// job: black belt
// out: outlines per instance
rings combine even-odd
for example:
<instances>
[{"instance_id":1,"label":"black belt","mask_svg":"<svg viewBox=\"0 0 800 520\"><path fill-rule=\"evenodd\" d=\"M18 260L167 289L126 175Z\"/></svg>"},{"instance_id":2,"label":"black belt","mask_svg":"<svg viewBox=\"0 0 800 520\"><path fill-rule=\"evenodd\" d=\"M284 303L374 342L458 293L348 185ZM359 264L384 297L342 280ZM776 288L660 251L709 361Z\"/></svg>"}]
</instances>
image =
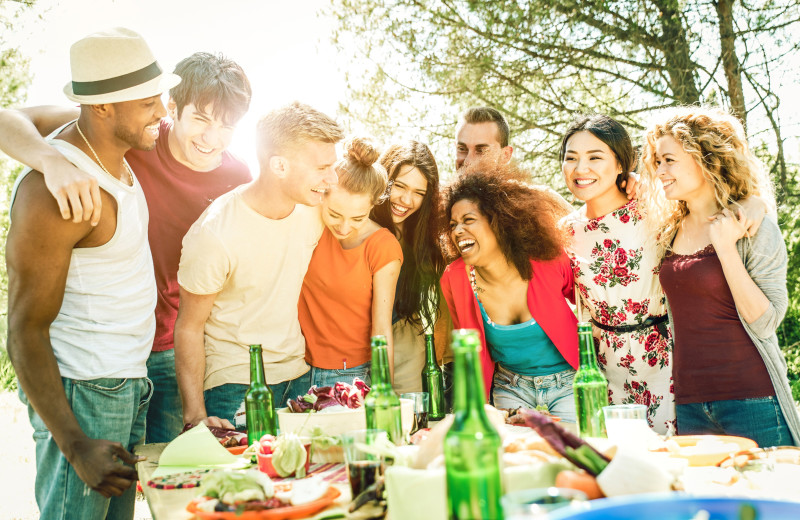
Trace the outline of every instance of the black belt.
<instances>
[{"instance_id":1,"label":"black belt","mask_svg":"<svg viewBox=\"0 0 800 520\"><path fill-rule=\"evenodd\" d=\"M667 314L659 316L650 316L641 323L633 325L629 325L611 326L600 323L592 318L591 322L599 328L610 332L614 332L619 334L637 331L663 324L668 320ZM661 325L658 329L662 336L667 337L666 330L666 325Z\"/></svg>"}]
</instances>

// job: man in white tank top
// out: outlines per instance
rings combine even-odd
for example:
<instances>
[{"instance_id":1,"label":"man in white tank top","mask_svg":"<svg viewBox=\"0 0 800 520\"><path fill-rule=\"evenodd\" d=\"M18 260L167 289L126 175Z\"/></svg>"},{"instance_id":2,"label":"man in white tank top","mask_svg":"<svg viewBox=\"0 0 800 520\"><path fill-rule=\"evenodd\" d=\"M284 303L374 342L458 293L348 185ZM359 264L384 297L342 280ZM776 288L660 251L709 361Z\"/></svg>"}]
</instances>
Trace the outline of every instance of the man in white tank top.
<instances>
[{"instance_id":1,"label":"man in white tank top","mask_svg":"<svg viewBox=\"0 0 800 520\"><path fill-rule=\"evenodd\" d=\"M140 35L123 28L87 36L71 47L72 80L63 90L69 99L82 105L79 119L54 132L50 144L98 181L105 210L97 224L64 220L39 171L25 171L15 184L6 252L9 276L9 312L8 351L18 376L23 400L28 403L37 454L36 498L43 518L132 518L135 493L132 447L144 436L144 421L152 388L145 368L154 334L155 281L147 236L147 208L142 189L123 156L130 148L149 149L155 145L161 119L167 114L159 96L181 80L177 76L163 72Z\"/></svg>"}]
</instances>

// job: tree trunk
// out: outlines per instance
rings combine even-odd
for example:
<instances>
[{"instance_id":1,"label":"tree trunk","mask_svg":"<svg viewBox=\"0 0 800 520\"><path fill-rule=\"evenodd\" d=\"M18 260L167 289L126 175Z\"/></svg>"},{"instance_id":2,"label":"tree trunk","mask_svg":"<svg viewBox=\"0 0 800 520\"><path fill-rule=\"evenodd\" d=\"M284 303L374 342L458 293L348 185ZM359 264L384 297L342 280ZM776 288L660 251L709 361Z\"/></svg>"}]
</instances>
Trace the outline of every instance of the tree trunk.
<instances>
[{"instance_id":1,"label":"tree trunk","mask_svg":"<svg viewBox=\"0 0 800 520\"><path fill-rule=\"evenodd\" d=\"M718 14L722 63L728 86L728 95L730 102L730 109L742 122L746 127L746 110L743 87L741 66L735 49L736 39L733 21L733 5L736 0L718 0L714 2Z\"/></svg>"},{"instance_id":2,"label":"tree trunk","mask_svg":"<svg viewBox=\"0 0 800 520\"><path fill-rule=\"evenodd\" d=\"M693 104L700 102L700 93L695 82L695 65L691 58L690 46L687 37L686 31L681 18L681 10L679 4L676 0L664 0L655 2L661 13L661 25L663 33L663 46L665 67L670 80L670 88L676 101L682 104Z\"/></svg>"}]
</instances>

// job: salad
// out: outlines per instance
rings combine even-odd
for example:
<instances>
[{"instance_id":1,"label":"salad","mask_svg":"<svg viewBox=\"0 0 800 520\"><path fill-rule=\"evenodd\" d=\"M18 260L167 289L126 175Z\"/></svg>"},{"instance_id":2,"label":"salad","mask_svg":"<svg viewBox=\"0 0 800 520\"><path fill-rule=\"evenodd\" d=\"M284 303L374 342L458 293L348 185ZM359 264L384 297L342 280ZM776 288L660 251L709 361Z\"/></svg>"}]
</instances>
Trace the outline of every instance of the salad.
<instances>
[{"instance_id":1,"label":"salad","mask_svg":"<svg viewBox=\"0 0 800 520\"><path fill-rule=\"evenodd\" d=\"M316 385L311 387L306 394L288 401L289 410L296 413L310 413L330 409L344 408L355 409L363 405L364 398L371 389L361 379L355 378L352 385L342 382L338 382L333 386L317 387Z\"/></svg>"},{"instance_id":2,"label":"salad","mask_svg":"<svg viewBox=\"0 0 800 520\"><path fill-rule=\"evenodd\" d=\"M291 486L274 486L271 480L264 473L254 470L242 471L219 471L211 473L203 479L199 492L201 498L195 501L195 508L201 512L231 512L239 514L249 511L260 511L306 504L322 498L327 492L330 485L317 478L310 478L293 482Z\"/></svg>"}]
</instances>

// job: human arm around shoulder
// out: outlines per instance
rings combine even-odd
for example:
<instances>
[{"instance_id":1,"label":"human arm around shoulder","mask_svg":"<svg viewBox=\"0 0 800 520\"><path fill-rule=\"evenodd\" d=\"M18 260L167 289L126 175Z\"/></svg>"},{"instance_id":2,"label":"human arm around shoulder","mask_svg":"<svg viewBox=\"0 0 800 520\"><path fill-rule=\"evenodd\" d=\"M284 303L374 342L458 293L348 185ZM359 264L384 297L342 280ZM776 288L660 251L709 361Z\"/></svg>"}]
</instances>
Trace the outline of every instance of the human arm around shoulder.
<instances>
[{"instance_id":1,"label":"human arm around shoulder","mask_svg":"<svg viewBox=\"0 0 800 520\"><path fill-rule=\"evenodd\" d=\"M737 310L742 318L759 337L767 337L772 335L781 321L788 302L786 287L786 269L787 259L785 247L779 230L774 222L764 222L764 228L756 236L743 243L747 254L744 260L740 254L737 242L744 237L746 231L744 225L745 219L743 215L736 216L729 210L725 209L715 221L711 223L709 234L723 269L726 281L731 291Z\"/></svg>"},{"instance_id":2,"label":"human arm around shoulder","mask_svg":"<svg viewBox=\"0 0 800 520\"><path fill-rule=\"evenodd\" d=\"M89 221L95 226L99 221L102 207L99 187L96 179L77 168L48 144L42 137L48 135L62 125L77 118L81 110L74 107L41 106L16 110L10 109L0 111L0 149L14 159L44 174L47 189L56 200L62 218L76 222Z\"/></svg>"},{"instance_id":3,"label":"human arm around shoulder","mask_svg":"<svg viewBox=\"0 0 800 520\"><path fill-rule=\"evenodd\" d=\"M73 248L77 245L91 246L92 233L102 231L84 222L75 223L62 219L55 201L48 195L42 175L34 170L21 181L11 213L11 222L6 247L6 259L9 277L8 352L18 377L20 385L37 414L41 417L59 448L81 479L92 489L106 497L122 494L137 479L135 470L119 461L132 465L139 460L118 443L102 439L91 439L82 430L67 400L58 366L50 340L50 326L57 316L61 307Z\"/></svg>"}]
</instances>

